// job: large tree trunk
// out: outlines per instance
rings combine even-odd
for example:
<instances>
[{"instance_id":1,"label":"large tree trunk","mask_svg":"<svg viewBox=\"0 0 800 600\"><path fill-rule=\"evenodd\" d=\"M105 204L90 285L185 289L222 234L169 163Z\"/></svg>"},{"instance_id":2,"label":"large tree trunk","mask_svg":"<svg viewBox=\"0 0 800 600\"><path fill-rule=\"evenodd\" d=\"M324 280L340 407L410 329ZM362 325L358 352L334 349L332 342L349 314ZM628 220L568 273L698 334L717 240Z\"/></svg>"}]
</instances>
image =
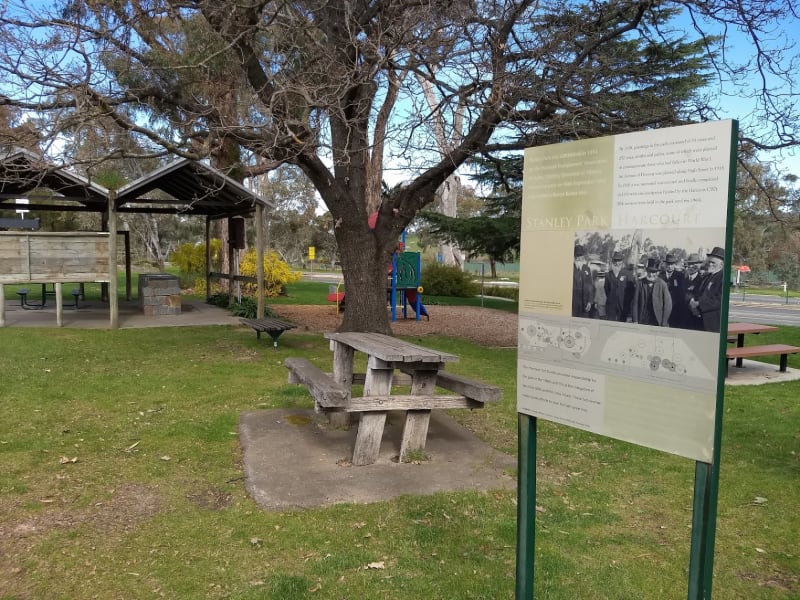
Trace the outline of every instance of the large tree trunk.
<instances>
[{"instance_id":1,"label":"large tree trunk","mask_svg":"<svg viewBox=\"0 0 800 600\"><path fill-rule=\"evenodd\" d=\"M392 255L381 250L376 236L364 223L363 232L353 231L337 231L337 239L342 267L346 297L344 315L338 331L354 331L377 332L391 334L387 308L387 268Z\"/></svg>"}]
</instances>

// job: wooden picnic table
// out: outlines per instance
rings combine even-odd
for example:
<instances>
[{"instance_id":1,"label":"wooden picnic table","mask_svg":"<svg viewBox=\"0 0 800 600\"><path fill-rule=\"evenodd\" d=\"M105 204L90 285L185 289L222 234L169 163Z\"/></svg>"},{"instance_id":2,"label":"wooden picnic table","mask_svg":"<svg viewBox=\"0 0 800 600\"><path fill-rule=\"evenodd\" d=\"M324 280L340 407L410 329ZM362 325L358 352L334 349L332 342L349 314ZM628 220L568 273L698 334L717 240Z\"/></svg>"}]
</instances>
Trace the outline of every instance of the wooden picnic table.
<instances>
[{"instance_id":1,"label":"wooden picnic table","mask_svg":"<svg viewBox=\"0 0 800 600\"><path fill-rule=\"evenodd\" d=\"M456 355L425 348L397 338L375 333L342 332L324 334L330 340L333 353L333 377L335 381L350 386L353 381L354 353L358 351L367 354L367 365L362 396L373 406L381 404L380 397L386 398L384 410L371 410L362 413L353 456L353 464L372 464L377 458L389 406L398 402L389 402L394 373L397 368L411 376L410 396L433 396L437 375L447 362L459 361ZM407 411L399 456L404 457L410 450L424 450L431 410L414 408ZM409 407L422 398L408 398Z\"/></svg>"},{"instance_id":2,"label":"wooden picnic table","mask_svg":"<svg viewBox=\"0 0 800 600\"><path fill-rule=\"evenodd\" d=\"M289 382L306 384L313 397L318 410L345 413L358 413L360 417L352 461L353 465L369 465L377 460L388 411L406 411L399 457L403 462L413 450L423 451L425 446L432 409L482 408L485 402L500 401L502 394L501 388L444 371L445 363L458 361L458 356L414 344L391 336L376 333L338 332L325 334L333 352L333 372L330 376L304 358L286 358L285 365L289 370ZM354 373L355 352L367 354L366 373ZM392 394L393 383L411 386L408 393ZM353 383L364 383L361 397L352 397ZM457 393L444 395L434 393L437 387Z\"/></svg>"},{"instance_id":3,"label":"wooden picnic table","mask_svg":"<svg viewBox=\"0 0 800 600\"><path fill-rule=\"evenodd\" d=\"M777 331L778 327L753 323L740 322L728 323L728 336L736 336L736 347L740 348L744 346L745 335L750 334L757 334L767 332ZM743 364L743 357L736 357L736 367L742 368Z\"/></svg>"}]
</instances>

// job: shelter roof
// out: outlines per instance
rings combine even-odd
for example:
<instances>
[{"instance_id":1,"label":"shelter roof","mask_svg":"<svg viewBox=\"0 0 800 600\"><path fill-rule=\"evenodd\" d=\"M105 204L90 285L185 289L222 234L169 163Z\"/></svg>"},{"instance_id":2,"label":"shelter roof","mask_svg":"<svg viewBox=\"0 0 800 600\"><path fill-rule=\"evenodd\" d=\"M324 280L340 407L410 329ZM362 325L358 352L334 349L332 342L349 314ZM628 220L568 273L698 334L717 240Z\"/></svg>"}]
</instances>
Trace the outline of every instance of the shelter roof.
<instances>
[{"instance_id":1,"label":"shelter roof","mask_svg":"<svg viewBox=\"0 0 800 600\"><path fill-rule=\"evenodd\" d=\"M258 204L269 210L273 205L220 171L200 162L187 159L179 159L161 167L121 188L114 194L117 211L121 213L153 213L209 216L213 218L251 215ZM16 199L28 197L29 201L28 210L105 212L112 192L96 183L64 168L57 167L27 150L16 150L0 160L0 209L13 207Z\"/></svg>"},{"instance_id":2,"label":"shelter roof","mask_svg":"<svg viewBox=\"0 0 800 600\"><path fill-rule=\"evenodd\" d=\"M85 206L87 210L104 210L107 205L108 191L107 189L83 177L52 165L30 151L18 149L0 161L0 208L13 205L15 199L28 197L31 205L45 204L50 205L56 199Z\"/></svg>"},{"instance_id":3,"label":"shelter roof","mask_svg":"<svg viewBox=\"0 0 800 600\"><path fill-rule=\"evenodd\" d=\"M274 206L222 172L202 163L187 159L180 159L157 169L147 175L120 188L117 193L117 202L119 212L166 212L191 215L199 214L215 217L245 215L251 214L258 203L268 209Z\"/></svg>"}]
</instances>

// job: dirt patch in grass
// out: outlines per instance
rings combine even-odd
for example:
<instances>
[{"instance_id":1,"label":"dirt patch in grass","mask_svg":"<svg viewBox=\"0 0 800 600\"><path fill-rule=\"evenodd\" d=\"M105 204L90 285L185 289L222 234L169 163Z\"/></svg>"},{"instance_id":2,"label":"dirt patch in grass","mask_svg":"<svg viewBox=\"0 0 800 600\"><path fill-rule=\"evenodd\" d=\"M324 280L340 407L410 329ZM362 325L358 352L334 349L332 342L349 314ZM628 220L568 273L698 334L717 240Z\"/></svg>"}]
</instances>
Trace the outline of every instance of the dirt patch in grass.
<instances>
[{"instance_id":1,"label":"dirt patch in grass","mask_svg":"<svg viewBox=\"0 0 800 600\"><path fill-rule=\"evenodd\" d=\"M187 499L195 505L202 509L215 511L230 507L232 500L232 495L217 488L210 487L205 489L200 490L187 494Z\"/></svg>"},{"instance_id":2,"label":"dirt patch in grass","mask_svg":"<svg viewBox=\"0 0 800 600\"><path fill-rule=\"evenodd\" d=\"M428 306L430 320L400 319L390 324L395 335L410 336L441 335L461 338L489 347L517 347L517 314L512 312L476 307L442 306ZM299 325L304 331L319 332L335 331L341 322L341 316L333 306L315 305L275 305L271 307L278 316L286 318Z\"/></svg>"},{"instance_id":3,"label":"dirt patch in grass","mask_svg":"<svg viewBox=\"0 0 800 600\"><path fill-rule=\"evenodd\" d=\"M789 574L778 571L768 571L765 568L765 572L740 572L739 575L742 579L755 582L762 587L774 589L792 593L797 593L800 589L800 576L793 574Z\"/></svg>"},{"instance_id":4,"label":"dirt patch in grass","mask_svg":"<svg viewBox=\"0 0 800 600\"><path fill-rule=\"evenodd\" d=\"M39 513L15 519L11 508L11 517L0 522L0 596L28 598L22 579L25 567L40 540L55 529L70 530L86 525L105 535L129 531L143 520L158 513L162 504L161 498L157 491L147 486L130 484L115 489L108 501L96 503L86 509L77 509L68 505L50 505Z\"/></svg>"}]
</instances>

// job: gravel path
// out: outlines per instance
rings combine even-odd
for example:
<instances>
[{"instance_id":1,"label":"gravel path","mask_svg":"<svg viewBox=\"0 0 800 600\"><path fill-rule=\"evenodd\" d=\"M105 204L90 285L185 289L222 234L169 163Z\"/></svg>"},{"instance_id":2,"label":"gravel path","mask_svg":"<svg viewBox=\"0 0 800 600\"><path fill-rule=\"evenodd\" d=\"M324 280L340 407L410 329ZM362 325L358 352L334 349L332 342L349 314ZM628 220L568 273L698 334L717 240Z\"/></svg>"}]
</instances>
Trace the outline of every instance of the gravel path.
<instances>
[{"instance_id":1,"label":"gravel path","mask_svg":"<svg viewBox=\"0 0 800 600\"><path fill-rule=\"evenodd\" d=\"M517 314L512 312L476 307L438 306L426 306L431 319L418 321L412 318L405 320L401 318L391 324L393 332L398 335L410 336L435 334L463 338L482 345L492 347L517 347ZM271 305L272 310L278 315L294 322L307 331L320 332L335 331L342 319L333 306L317 305Z\"/></svg>"}]
</instances>

